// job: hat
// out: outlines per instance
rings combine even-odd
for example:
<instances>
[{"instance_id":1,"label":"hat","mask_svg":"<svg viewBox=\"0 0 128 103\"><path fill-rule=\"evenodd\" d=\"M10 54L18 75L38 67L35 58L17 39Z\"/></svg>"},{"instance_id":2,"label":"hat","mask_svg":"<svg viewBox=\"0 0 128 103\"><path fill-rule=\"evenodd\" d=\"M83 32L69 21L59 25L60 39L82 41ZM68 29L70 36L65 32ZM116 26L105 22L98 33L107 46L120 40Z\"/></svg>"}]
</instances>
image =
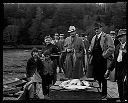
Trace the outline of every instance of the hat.
<instances>
[{"instance_id":1,"label":"hat","mask_svg":"<svg viewBox=\"0 0 128 103\"><path fill-rule=\"evenodd\" d=\"M65 34L60 34L60 37L63 37L64 35Z\"/></svg>"},{"instance_id":2,"label":"hat","mask_svg":"<svg viewBox=\"0 0 128 103\"><path fill-rule=\"evenodd\" d=\"M59 34L57 33L55 33L55 36L59 36Z\"/></svg>"},{"instance_id":3,"label":"hat","mask_svg":"<svg viewBox=\"0 0 128 103\"><path fill-rule=\"evenodd\" d=\"M115 34L115 31L110 31L110 34Z\"/></svg>"},{"instance_id":4,"label":"hat","mask_svg":"<svg viewBox=\"0 0 128 103\"><path fill-rule=\"evenodd\" d=\"M69 29L68 33L69 32L70 33L76 31L76 30L75 26L70 26Z\"/></svg>"},{"instance_id":5,"label":"hat","mask_svg":"<svg viewBox=\"0 0 128 103\"><path fill-rule=\"evenodd\" d=\"M120 29L118 32L117 38L122 37L120 36L126 35L126 29Z\"/></svg>"},{"instance_id":6,"label":"hat","mask_svg":"<svg viewBox=\"0 0 128 103\"><path fill-rule=\"evenodd\" d=\"M94 29L98 29L102 27L103 26L99 23L95 23L94 25Z\"/></svg>"},{"instance_id":7,"label":"hat","mask_svg":"<svg viewBox=\"0 0 128 103\"><path fill-rule=\"evenodd\" d=\"M49 34L49 36L45 36L45 39L49 38L52 39L50 36Z\"/></svg>"}]
</instances>

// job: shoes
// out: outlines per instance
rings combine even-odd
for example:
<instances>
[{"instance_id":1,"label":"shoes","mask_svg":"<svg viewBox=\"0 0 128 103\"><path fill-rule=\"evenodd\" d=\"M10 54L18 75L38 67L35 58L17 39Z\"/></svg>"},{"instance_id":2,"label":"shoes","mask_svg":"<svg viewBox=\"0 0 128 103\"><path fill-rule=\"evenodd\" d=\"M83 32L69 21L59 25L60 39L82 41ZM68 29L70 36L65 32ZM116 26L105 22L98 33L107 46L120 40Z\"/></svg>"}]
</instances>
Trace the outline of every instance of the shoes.
<instances>
[{"instance_id":1,"label":"shoes","mask_svg":"<svg viewBox=\"0 0 128 103\"><path fill-rule=\"evenodd\" d=\"M44 99L49 100L50 98L48 94L46 95L44 95Z\"/></svg>"},{"instance_id":2,"label":"shoes","mask_svg":"<svg viewBox=\"0 0 128 103\"><path fill-rule=\"evenodd\" d=\"M120 102L125 103L128 101L126 100L122 100L118 99L120 100L116 100L116 102Z\"/></svg>"},{"instance_id":3,"label":"shoes","mask_svg":"<svg viewBox=\"0 0 128 103\"><path fill-rule=\"evenodd\" d=\"M101 99L102 97L102 100L107 100L107 95L102 95Z\"/></svg>"}]
</instances>

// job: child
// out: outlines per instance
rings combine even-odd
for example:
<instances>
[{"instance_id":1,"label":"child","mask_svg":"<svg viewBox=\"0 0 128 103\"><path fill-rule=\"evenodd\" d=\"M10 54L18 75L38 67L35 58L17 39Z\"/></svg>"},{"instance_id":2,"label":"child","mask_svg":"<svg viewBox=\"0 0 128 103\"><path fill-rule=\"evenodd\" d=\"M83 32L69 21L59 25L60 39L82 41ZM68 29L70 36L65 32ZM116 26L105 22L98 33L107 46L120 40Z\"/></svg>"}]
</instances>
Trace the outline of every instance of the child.
<instances>
[{"instance_id":1,"label":"child","mask_svg":"<svg viewBox=\"0 0 128 103\"><path fill-rule=\"evenodd\" d=\"M42 79L42 83L43 91L44 95L48 95L47 96L49 95L49 90L50 86L53 82L53 75L54 77L53 72L53 65L54 67L53 62L51 59L49 54L45 53L43 55L42 53L42 58L41 56L44 67L44 70Z\"/></svg>"}]
</instances>

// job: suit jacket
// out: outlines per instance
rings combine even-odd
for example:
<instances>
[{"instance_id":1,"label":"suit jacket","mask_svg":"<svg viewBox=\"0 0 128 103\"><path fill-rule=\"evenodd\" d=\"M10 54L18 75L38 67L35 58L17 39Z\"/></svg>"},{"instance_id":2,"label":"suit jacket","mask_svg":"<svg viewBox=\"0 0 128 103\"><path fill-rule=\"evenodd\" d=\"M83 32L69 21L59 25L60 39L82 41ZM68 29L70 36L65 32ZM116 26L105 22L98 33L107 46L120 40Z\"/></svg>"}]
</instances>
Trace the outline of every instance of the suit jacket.
<instances>
[{"instance_id":1,"label":"suit jacket","mask_svg":"<svg viewBox=\"0 0 128 103\"><path fill-rule=\"evenodd\" d=\"M115 68L116 68L116 72L118 72L118 70L117 70L119 62L117 62L118 54L119 56L119 51L121 44L119 43L116 47L114 54L114 58L109 68L107 68L111 71ZM126 45L125 44L124 51L126 51L122 53L122 60L125 71L126 72L127 72L127 68L128 60L127 58L128 54L126 49ZM120 68L119 67L119 69L120 69ZM122 68L121 67L121 69L122 69Z\"/></svg>"},{"instance_id":2,"label":"suit jacket","mask_svg":"<svg viewBox=\"0 0 128 103\"><path fill-rule=\"evenodd\" d=\"M59 40L58 43L58 47L60 51L63 51L64 49L64 38L63 40Z\"/></svg>"},{"instance_id":3,"label":"suit jacket","mask_svg":"<svg viewBox=\"0 0 128 103\"><path fill-rule=\"evenodd\" d=\"M102 32L101 36L100 45L102 49L103 52L102 55L105 59L112 59L112 56L114 56L114 52L115 48L114 43L110 35L103 32ZM91 44L89 48L89 51L92 52L94 46L96 35L92 38ZM91 55L89 63L90 61L90 64L93 57L93 55Z\"/></svg>"}]
</instances>

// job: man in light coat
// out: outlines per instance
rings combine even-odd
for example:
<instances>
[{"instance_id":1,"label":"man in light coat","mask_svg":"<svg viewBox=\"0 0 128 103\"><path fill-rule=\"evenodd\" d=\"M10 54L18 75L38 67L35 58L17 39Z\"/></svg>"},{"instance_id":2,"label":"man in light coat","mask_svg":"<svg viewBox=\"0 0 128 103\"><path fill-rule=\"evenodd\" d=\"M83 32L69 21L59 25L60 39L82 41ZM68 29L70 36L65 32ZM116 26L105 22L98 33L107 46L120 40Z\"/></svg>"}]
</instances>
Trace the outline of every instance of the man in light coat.
<instances>
[{"instance_id":1,"label":"man in light coat","mask_svg":"<svg viewBox=\"0 0 128 103\"><path fill-rule=\"evenodd\" d=\"M73 79L78 79L82 78L84 74L83 69L83 64L84 44L81 38L77 36L76 35L76 28L74 26L70 26L69 29L70 36L65 39L64 48L66 52L65 67L65 72L66 78Z\"/></svg>"},{"instance_id":2,"label":"man in light coat","mask_svg":"<svg viewBox=\"0 0 128 103\"><path fill-rule=\"evenodd\" d=\"M91 54L90 58L90 62L89 60L90 64L94 65L93 66L93 73L94 79L98 81L100 86L102 89L102 98L106 98L107 94L107 81L104 77L104 75L107 69L107 61L108 59L112 59L112 56L114 52L115 48L114 43L112 39L109 34L104 33L102 30L102 25L98 23L96 23L95 26L95 30L96 34L92 39L91 44L89 48L89 53ZM102 83L102 88L101 86Z\"/></svg>"}]
</instances>

